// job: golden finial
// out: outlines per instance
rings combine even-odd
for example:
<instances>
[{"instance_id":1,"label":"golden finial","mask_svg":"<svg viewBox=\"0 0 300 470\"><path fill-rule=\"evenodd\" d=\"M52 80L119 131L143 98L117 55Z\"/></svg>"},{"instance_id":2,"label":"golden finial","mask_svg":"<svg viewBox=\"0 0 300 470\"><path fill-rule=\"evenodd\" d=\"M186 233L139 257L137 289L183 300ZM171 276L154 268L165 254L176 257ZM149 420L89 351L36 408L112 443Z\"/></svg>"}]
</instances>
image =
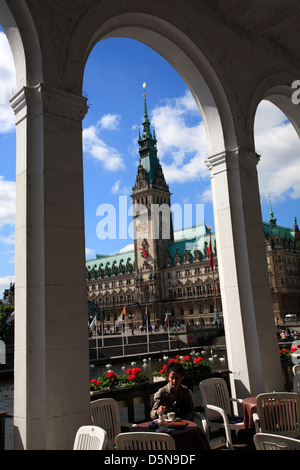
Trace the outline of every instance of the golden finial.
<instances>
[{"instance_id":1,"label":"golden finial","mask_svg":"<svg viewBox=\"0 0 300 470\"><path fill-rule=\"evenodd\" d=\"M144 91L146 87L146 83L144 81L143 85ZM145 91L143 96L146 97L146 94Z\"/></svg>"}]
</instances>

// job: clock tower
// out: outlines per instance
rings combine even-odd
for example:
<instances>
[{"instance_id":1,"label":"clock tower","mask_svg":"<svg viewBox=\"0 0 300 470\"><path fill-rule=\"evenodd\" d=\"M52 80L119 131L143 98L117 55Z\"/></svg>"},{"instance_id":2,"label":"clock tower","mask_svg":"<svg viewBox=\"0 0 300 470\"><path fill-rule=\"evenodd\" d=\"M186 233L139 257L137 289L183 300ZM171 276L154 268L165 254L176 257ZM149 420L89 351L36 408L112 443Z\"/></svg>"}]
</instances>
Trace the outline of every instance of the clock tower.
<instances>
[{"instance_id":1,"label":"clock tower","mask_svg":"<svg viewBox=\"0 0 300 470\"><path fill-rule=\"evenodd\" d=\"M131 194L134 210L134 228L135 270L140 273L149 271L153 273L158 269L165 267L165 263L168 245L173 239L173 230L171 212L171 194L165 180L162 168L157 155L157 142L154 129L151 133L151 125L148 116L146 99L146 95L144 92L144 112L143 129L142 136L139 131L139 162L135 184Z\"/></svg>"}]
</instances>

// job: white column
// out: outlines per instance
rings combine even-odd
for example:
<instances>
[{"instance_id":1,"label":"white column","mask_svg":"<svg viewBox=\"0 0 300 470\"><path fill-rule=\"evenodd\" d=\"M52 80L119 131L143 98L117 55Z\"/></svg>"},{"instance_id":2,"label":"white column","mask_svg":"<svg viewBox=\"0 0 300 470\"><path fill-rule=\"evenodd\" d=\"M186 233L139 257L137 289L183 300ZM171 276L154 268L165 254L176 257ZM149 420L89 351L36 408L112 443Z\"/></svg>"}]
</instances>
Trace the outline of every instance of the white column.
<instances>
[{"instance_id":1,"label":"white column","mask_svg":"<svg viewBox=\"0 0 300 470\"><path fill-rule=\"evenodd\" d=\"M15 358L14 407L15 449L71 449L78 427L89 422L90 417L89 382L89 361L87 319L87 304L85 278L85 252L82 155L82 120L87 110L86 99L41 85L35 88L24 88L10 101L16 115L17 138L16 192L15 317Z\"/></svg>"},{"instance_id":2,"label":"white column","mask_svg":"<svg viewBox=\"0 0 300 470\"><path fill-rule=\"evenodd\" d=\"M283 382L274 321L270 289L267 271L266 249L262 223L257 173L256 167L259 160L257 154L236 150L209 157L206 162L211 172L211 177L220 282L229 368L232 372L231 377L232 393L241 398L251 395L256 395L265 391L283 390Z\"/></svg>"}]
</instances>

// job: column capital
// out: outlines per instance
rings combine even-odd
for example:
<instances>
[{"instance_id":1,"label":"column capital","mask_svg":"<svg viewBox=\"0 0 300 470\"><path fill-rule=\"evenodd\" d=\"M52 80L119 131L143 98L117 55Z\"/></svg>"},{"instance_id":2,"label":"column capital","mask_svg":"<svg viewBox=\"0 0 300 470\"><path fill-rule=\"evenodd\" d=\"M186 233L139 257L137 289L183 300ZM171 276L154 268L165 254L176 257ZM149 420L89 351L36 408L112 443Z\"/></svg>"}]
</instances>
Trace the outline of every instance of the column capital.
<instances>
[{"instance_id":1,"label":"column capital","mask_svg":"<svg viewBox=\"0 0 300 470\"><path fill-rule=\"evenodd\" d=\"M240 167L240 169L248 170L255 169L260 159L260 156L254 152L251 152L244 149L237 148L232 150L222 152L218 154L209 156L205 161L205 163L211 172L215 174L227 170L231 170Z\"/></svg>"},{"instance_id":2,"label":"column capital","mask_svg":"<svg viewBox=\"0 0 300 470\"><path fill-rule=\"evenodd\" d=\"M44 113L58 118L65 119L81 124L88 110L87 102L87 98L77 95L42 84L39 84L35 87L24 87L16 93L16 94L10 101L13 110L16 116L16 125L28 115L36 116L44 112Z\"/></svg>"},{"instance_id":3,"label":"column capital","mask_svg":"<svg viewBox=\"0 0 300 470\"><path fill-rule=\"evenodd\" d=\"M48 114L70 120L79 122L81 123L85 116L88 110L87 98L71 93L61 90L57 89L41 84L41 89L43 101L44 108L44 112Z\"/></svg>"}]
</instances>

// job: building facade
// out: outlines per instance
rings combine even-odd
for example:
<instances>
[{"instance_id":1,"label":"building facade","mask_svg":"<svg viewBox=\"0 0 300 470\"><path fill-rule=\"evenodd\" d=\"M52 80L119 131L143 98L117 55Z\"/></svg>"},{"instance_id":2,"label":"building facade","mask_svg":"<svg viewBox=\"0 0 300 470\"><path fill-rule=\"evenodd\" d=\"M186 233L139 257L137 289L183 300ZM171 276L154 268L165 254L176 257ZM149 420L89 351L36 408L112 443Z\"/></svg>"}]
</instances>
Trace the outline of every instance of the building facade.
<instances>
[{"instance_id":1,"label":"building facade","mask_svg":"<svg viewBox=\"0 0 300 470\"><path fill-rule=\"evenodd\" d=\"M120 314L126 322L128 327L142 328L147 323L154 327L164 325L168 317L171 326L179 326L185 324L200 326L222 321L222 305L218 269L217 247L214 233L204 224L182 230L173 231L171 204L171 194L157 155L155 131L151 129L147 111L146 97L144 94L144 112L143 131L138 140L140 158L135 182L131 196L134 209L134 250L110 255L96 255L96 259L86 261L87 296L89 301L97 305L101 312L104 330L113 330L119 323ZM271 208L269 222L263 222L266 245L266 253L275 322L282 323L287 314L292 315L295 320L300 319L300 236L296 218L292 229L277 225Z\"/></svg>"},{"instance_id":2,"label":"building facade","mask_svg":"<svg viewBox=\"0 0 300 470\"><path fill-rule=\"evenodd\" d=\"M270 218L268 223L263 222L264 231L266 239L266 252L270 286L273 304L274 319L277 324L296 322L300 320L300 233L296 218L295 216L293 228L289 228L277 225L277 221L271 207L270 214Z\"/></svg>"}]
</instances>

